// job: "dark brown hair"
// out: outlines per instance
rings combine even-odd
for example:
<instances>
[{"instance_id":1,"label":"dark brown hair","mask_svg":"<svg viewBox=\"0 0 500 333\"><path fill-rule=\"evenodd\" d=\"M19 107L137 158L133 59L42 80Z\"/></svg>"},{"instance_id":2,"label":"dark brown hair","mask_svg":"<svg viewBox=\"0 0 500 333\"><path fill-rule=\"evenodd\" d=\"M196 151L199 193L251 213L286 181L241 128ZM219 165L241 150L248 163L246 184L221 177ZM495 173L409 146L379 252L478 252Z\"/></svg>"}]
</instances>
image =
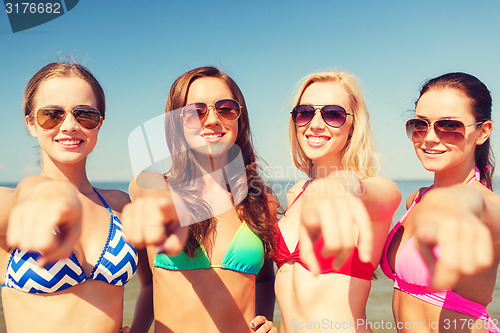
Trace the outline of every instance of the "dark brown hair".
<instances>
[{"instance_id":1,"label":"dark brown hair","mask_svg":"<svg viewBox=\"0 0 500 333\"><path fill-rule=\"evenodd\" d=\"M230 149L227 154L230 162L241 150L246 174L233 177L228 181L233 184L232 188L248 188L248 193L244 199L236 198L239 194L246 192L237 190L232 192L233 200L240 203L236 205L236 211L240 219L246 222L250 229L259 236L264 245L266 257L270 257L275 246L275 235L274 222L270 214L269 203L270 198L276 199L271 189L265 185L259 173L259 169L252 144L249 120L245 101L243 95L234 80L216 68L207 66L196 68L185 73L178 78L171 87L166 106L166 113L183 108L186 104L188 92L191 84L197 79L206 77L217 78L225 82L235 99L241 105L241 114L238 120L238 132L235 144L239 149ZM168 140L167 144L172 154L172 166L170 171L165 175L171 183L176 184L192 182L192 187L183 186L181 194L186 204L194 216L213 216L210 212L210 207L205 203L199 200L200 194L204 189L195 188L194 182L199 172L195 157L184 138L177 140ZM209 236L214 235L215 227L215 217L201 222L189 225L190 231L185 251L192 258L200 244L206 245L210 241ZM166 131L167 137L172 137L182 132L183 125L181 117L167 117L166 124Z\"/></svg>"}]
</instances>

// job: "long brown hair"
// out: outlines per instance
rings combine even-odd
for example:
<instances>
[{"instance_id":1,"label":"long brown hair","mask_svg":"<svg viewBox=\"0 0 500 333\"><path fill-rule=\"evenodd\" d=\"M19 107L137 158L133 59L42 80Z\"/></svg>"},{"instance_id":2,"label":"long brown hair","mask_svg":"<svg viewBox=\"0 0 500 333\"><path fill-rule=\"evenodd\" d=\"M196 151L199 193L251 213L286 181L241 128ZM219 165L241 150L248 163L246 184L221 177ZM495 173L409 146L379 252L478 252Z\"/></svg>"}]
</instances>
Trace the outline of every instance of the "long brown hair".
<instances>
[{"instance_id":1,"label":"long brown hair","mask_svg":"<svg viewBox=\"0 0 500 333\"><path fill-rule=\"evenodd\" d=\"M250 229L259 236L264 245L266 257L270 257L275 246L275 236L274 223L271 219L269 204L270 197L274 197L272 190L265 185L259 173L259 169L252 143L248 113L243 95L233 79L216 68L208 66L196 68L185 73L178 78L171 87L166 106L166 113L183 108L186 104L188 92L191 84L197 79L205 77L217 78L225 82L235 99L241 105L241 114L238 120L238 132L235 144L239 149L230 149L228 153L229 160L234 158L233 154L241 150L246 175L242 177L234 176L229 182L236 182L232 188L246 187L249 191L244 199L235 201L240 203L236 205L236 211L240 219L246 222ZM174 184L189 183L193 186L184 186L180 193L189 209L197 221L196 216L212 216L209 205L199 200L200 195L204 189L196 188L194 181L200 173L194 154L183 137L183 138L167 141L172 157L172 166L165 176ZM214 234L216 219L212 218L189 225L190 234L184 251L191 257L195 256L195 251L201 244L205 245L213 241L209 237ZM171 137L182 132L183 125L180 117L167 117L165 127L167 136ZM235 191L234 196L243 191Z\"/></svg>"}]
</instances>

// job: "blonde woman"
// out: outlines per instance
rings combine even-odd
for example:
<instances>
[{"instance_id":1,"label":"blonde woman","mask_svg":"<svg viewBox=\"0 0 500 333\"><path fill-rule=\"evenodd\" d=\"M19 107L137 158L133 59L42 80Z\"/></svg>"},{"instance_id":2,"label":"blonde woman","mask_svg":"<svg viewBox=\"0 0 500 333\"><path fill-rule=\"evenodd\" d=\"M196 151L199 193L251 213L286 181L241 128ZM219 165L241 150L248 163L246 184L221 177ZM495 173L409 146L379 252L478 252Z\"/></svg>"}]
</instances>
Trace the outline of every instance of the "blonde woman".
<instances>
[{"instance_id":1,"label":"blonde woman","mask_svg":"<svg viewBox=\"0 0 500 333\"><path fill-rule=\"evenodd\" d=\"M292 187L287 196L288 207L284 215L278 222L278 247L274 259L279 268L276 276L275 289L281 312L281 330L286 333L298 329L341 329L345 332L372 332L366 324L365 309L370 290L373 273L379 262L392 216L400 201L400 192L393 182L376 175L378 162L369 125L369 117L361 90L354 76L344 71L327 71L306 76L299 89L289 121L289 129L293 159L298 169L306 173L309 179L300 181ZM303 258L311 264L307 266L300 256L303 251L314 254L312 258ZM311 226L308 234L301 231L301 220Z\"/></svg>"}]
</instances>

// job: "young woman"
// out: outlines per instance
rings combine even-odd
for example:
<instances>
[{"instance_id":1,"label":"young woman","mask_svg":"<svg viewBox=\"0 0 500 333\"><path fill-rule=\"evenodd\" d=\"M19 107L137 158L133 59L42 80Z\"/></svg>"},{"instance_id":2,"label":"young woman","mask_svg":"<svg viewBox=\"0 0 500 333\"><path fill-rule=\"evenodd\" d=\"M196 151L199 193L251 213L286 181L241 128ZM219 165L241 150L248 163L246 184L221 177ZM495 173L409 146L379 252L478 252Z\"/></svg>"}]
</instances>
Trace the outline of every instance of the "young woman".
<instances>
[{"instance_id":1,"label":"young woman","mask_svg":"<svg viewBox=\"0 0 500 333\"><path fill-rule=\"evenodd\" d=\"M105 96L100 84L86 68L77 64L51 63L38 71L30 80L25 91L23 105L25 121L31 135L37 138L41 153L42 171L40 175L26 178L20 182L14 193L7 193L7 202L2 203L0 215L0 224L2 235L7 234L8 246L3 243L3 250L9 253L2 293L2 298L7 330L11 332L119 332L122 327L124 286L138 268L138 255L136 250L124 240L119 216L123 206L129 202L128 195L121 191L96 189L89 182L86 172L86 159L96 145L99 131L105 116ZM147 281L148 269L138 269L142 280Z\"/></svg>"},{"instance_id":2,"label":"young woman","mask_svg":"<svg viewBox=\"0 0 500 333\"><path fill-rule=\"evenodd\" d=\"M354 76L344 71L326 71L306 77L298 92L289 122L292 153L296 167L308 175L309 180L298 182L287 194L288 209L278 223L278 248L274 258L279 268L276 278L275 289L281 312L281 331L288 332L297 329L319 329L341 330L345 332L372 332L367 326L365 310L374 271L378 265L392 216L400 201L400 193L395 184L384 178L376 176L377 158L369 125L369 117L361 90ZM315 226L306 233L301 233L301 219ZM314 254L307 266L301 258L303 250ZM321 231L324 236L316 239Z\"/></svg>"},{"instance_id":3,"label":"young woman","mask_svg":"<svg viewBox=\"0 0 500 333\"><path fill-rule=\"evenodd\" d=\"M495 284L500 253L499 239L500 197L491 191L493 166L489 137L492 131L491 112L491 96L486 86L474 76L463 73L449 73L427 81L422 88L415 109L415 117L406 123L406 129L418 157L425 169L434 172L434 183L431 187L419 189L407 199L408 211L392 230L385 245L381 266L385 274L395 281L393 301L394 316L399 332L500 332L488 315L486 308L491 299Z\"/></svg>"},{"instance_id":4,"label":"young woman","mask_svg":"<svg viewBox=\"0 0 500 333\"><path fill-rule=\"evenodd\" d=\"M272 329L272 323L261 316L254 319L256 313L272 318L274 303L273 287L274 273L270 258L274 245L273 221L276 217L276 200L259 175L251 140L248 113L242 93L234 81L227 75L212 67L200 67L181 75L172 85L166 106L165 125L167 144L172 156L172 167L166 174L142 173L131 183L130 190L133 203L124 209L124 222L127 238L136 246L159 245L167 252L158 252L155 246L148 246L148 254L153 273L155 332L242 332L256 330L263 333Z\"/></svg>"}]
</instances>

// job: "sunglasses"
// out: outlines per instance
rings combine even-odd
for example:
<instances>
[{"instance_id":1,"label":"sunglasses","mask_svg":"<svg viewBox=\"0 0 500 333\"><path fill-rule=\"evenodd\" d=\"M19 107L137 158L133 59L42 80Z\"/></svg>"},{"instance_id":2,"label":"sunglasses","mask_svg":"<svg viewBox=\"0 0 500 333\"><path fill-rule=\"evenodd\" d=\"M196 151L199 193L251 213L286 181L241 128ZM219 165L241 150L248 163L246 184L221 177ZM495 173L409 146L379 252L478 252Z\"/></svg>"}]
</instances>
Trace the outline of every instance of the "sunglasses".
<instances>
[{"instance_id":1,"label":"sunglasses","mask_svg":"<svg viewBox=\"0 0 500 333\"><path fill-rule=\"evenodd\" d=\"M79 125L89 130L94 129L100 124L102 118L100 112L95 108L84 106L78 106L74 108L69 112L66 112L62 107L56 106L41 107L36 113L36 120L40 127L47 130L55 128L64 121L68 113L70 112Z\"/></svg>"},{"instance_id":2,"label":"sunglasses","mask_svg":"<svg viewBox=\"0 0 500 333\"><path fill-rule=\"evenodd\" d=\"M187 127L199 127L201 122L205 120L208 115L209 107L206 103L199 102L186 105L182 111L182 117L184 122ZM218 117L222 120L234 121L234 120L238 119L241 113L241 107L239 103L235 100L231 99L222 99L215 102L213 106Z\"/></svg>"},{"instance_id":3,"label":"sunglasses","mask_svg":"<svg viewBox=\"0 0 500 333\"><path fill-rule=\"evenodd\" d=\"M343 107L336 105L317 105L323 107L319 108L312 105L297 105L291 112L293 122L297 126L304 126L308 124L315 116L316 110L320 110L321 115L324 122L329 126L338 128L342 126L345 122L348 115L355 116L352 114L347 112Z\"/></svg>"},{"instance_id":4,"label":"sunglasses","mask_svg":"<svg viewBox=\"0 0 500 333\"><path fill-rule=\"evenodd\" d=\"M407 121L406 126L406 131L409 138L412 142L417 143L421 141L426 137L428 132L431 127L433 128L438 138L448 143L458 143L465 139L465 135L466 127L482 124L484 122L478 122L467 125L460 121L447 119L439 120L431 124L427 120L415 118Z\"/></svg>"}]
</instances>

